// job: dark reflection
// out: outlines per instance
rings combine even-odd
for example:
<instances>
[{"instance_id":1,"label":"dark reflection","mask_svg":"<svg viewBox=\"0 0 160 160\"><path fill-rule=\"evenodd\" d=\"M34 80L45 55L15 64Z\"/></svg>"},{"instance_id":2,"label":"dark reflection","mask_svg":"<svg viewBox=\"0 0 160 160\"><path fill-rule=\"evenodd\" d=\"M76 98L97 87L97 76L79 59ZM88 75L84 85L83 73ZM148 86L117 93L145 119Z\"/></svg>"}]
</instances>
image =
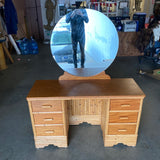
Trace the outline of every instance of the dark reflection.
<instances>
[{"instance_id":1,"label":"dark reflection","mask_svg":"<svg viewBox=\"0 0 160 160\"><path fill-rule=\"evenodd\" d=\"M71 34L72 40L73 54L73 58L74 68L77 68L77 44L79 43L81 54L81 68L84 68L85 56L84 50L85 44L85 31L84 22L88 23L89 20L88 17L87 13L85 9L77 9L79 8L81 3L76 3L76 9L68 14L66 16L66 23L69 23L70 21L71 27Z\"/></svg>"},{"instance_id":2,"label":"dark reflection","mask_svg":"<svg viewBox=\"0 0 160 160\"><path fill-rule=\"evenodd\" d=\"M71 74L78 76L90 76L95 75L99 73L108 68L115 58L118 50L118 46L119 42L117 32L112 22L103 14L97 11L90 9L76 9L66 15L67 16L62 17L55 27L52 33L51 40L51 48L52 54L54 58L60 67L65 71Z\"/></svg>"}]
</instances>

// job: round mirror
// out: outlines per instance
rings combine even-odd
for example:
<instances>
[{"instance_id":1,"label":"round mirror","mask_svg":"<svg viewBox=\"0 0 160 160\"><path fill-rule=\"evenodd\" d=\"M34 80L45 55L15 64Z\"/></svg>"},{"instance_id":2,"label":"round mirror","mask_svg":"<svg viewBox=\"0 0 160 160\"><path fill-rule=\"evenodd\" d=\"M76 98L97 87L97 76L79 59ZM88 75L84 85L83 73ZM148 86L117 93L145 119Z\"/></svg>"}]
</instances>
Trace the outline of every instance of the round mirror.
<instances>
[{"instance_id":1,"label":"round mirror","mask_svg":"<svg viewBox=\"0 0 160 160\"><path fill-rule=\"evenodd\" d=\"M86 77L95 75L103 71L109 67L114 60L116 56L118 50L119 42L118 35L115 27L111 20L106 16L102 13L95 10L89 9L75 9L75 10L62 17L56 25L52 32L51 41L50 40L51 51L54 58L58 65L65 71L73 75Z\"/></svg>"}]
</instances>

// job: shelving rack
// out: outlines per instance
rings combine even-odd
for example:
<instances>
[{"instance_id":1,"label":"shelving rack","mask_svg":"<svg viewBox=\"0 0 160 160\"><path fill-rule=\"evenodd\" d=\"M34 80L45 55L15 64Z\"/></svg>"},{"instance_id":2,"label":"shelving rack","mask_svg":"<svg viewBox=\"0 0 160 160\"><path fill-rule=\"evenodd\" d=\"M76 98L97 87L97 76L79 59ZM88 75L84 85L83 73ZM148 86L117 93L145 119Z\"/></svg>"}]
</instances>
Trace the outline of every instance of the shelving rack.
<instances>
[{"instance_id":1,"label":"shelving rack","mask_svg":"<svg viewBox=\"0 0 160 160\"><path fill-rule=\"evenodd\" d=\"M118 5L119 1L115 0L116 1L106 1L102 2L104 1L100 2L89 2L89 8L94 9L100 11L106 15L107 16L118 16Z\"/></svg>"}]
</instances>

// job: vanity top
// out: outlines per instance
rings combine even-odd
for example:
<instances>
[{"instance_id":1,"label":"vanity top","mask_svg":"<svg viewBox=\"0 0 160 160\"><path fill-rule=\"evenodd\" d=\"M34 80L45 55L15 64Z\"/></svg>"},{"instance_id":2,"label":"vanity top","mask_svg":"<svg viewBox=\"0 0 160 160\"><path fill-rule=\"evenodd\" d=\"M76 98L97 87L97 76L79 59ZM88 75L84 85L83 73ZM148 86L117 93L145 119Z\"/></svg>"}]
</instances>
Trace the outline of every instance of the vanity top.
<instances>
[{"instance_id":1,"label":"vanity top","mask_svg":"<svg viewBox=\"0 0 160 160\"><path fill-rule=\"evenodd\" d=\"M37 80L34 84L27 97L27 100L31 100L36 98L52 98L63 99L63 98L67 99L76 98L97 97L97 96L102 98L105 97L119 98L117 97L121 96L136 97L134 98L139 97L143 98L146 96L145 95L134 80L135 79L129 78L119 78L121 79L101 80Z\"/></svg>"}]
</instances>

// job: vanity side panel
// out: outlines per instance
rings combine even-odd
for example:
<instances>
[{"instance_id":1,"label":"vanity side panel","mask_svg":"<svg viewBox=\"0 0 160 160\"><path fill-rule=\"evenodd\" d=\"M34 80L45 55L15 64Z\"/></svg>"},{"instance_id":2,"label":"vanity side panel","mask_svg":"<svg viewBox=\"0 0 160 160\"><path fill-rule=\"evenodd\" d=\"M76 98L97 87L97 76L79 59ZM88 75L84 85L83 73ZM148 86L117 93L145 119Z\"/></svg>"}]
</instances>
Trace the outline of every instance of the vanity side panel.
<instances>
[{"instance_id":1,"label":"vanity side panel","mask_svg":"<svg viewBox=\"0 0 160 160\"><path fill-rule=\"evenodd\" d=\"M109 117L109 108L110 100L108 99L104 100L103 99L103 103L101 107L101 126L103 137L104 145L105 147L105 138L108 131L108 127Z\"/></svg>"},{"instance_id":2,"label":"vanity side panel","mask_svg":"<svg viewBox=\"0 0 160 160\"><path fill-rule=\"evenodd\" d=\"M34 124L34 119L32 111L32 105L31 101L28 101L28 105L30 114L31 121L33 132L34 138L34 140L36 136L36 132Z\"/></svg>"},{"instance_id":3,"label":"vanity side panel","mask_svg":"<svg viewBox=\"0 0 160 160\"><path fill-rule=\"evenodd\" d=\"M136 133L138 136L138 133L140 122L142 110L143 103L143 99L142 97L140 104L138 117L137 122Z\"/></svg>"}]
</instances>

